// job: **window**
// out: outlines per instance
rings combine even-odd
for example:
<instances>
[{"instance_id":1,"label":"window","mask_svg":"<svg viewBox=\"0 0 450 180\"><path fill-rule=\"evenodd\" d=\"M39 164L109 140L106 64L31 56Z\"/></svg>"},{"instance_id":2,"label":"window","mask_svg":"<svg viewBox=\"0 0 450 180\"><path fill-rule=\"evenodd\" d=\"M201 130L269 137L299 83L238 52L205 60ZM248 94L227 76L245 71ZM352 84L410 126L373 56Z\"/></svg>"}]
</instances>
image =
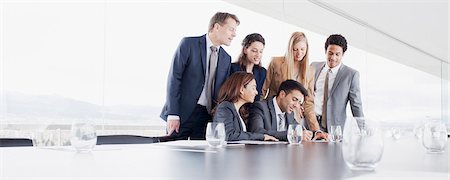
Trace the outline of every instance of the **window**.
<instances>
[{"instance_id":1,"label":"window","mask_svg":"<svg viewBox=\"0 0 450 180\"><path fill-rule=\"evenodd\" d=\"M155 136L165 134L165 122L158 117L165 100L167 76L174 51L183 36L198 36L206 33L209 19L216 11L224 11L236 14L241 21L237 34L230 47L224 47L235 61L240 52L242 39L248 34L258 32L267 40L262 61L266 68L272 56L281 56L285 53L289 37L293 31L304 31L309 39L310 49L310 61L322 61L325 57L323 43L327 37L221 1L200 2L168 1L148 1L144 0L130 1L38 1L34 2L18 0L2 2L0 15L1 31L0 51L1 56L0 91L1 98L0 105L1 130L0 137L23 136L37 130L54 129L67 132L72 122L81 119L92 119L103 134L131 134ZM447 73L447 78L434 76L394 62L351 46L353 42L349 41L350 46L342 62L360 71L364 110L367 116L391 123L410 123L429 118L448 119L449 64L443 64L443 73Z\"/></svg>"}]
</instances>

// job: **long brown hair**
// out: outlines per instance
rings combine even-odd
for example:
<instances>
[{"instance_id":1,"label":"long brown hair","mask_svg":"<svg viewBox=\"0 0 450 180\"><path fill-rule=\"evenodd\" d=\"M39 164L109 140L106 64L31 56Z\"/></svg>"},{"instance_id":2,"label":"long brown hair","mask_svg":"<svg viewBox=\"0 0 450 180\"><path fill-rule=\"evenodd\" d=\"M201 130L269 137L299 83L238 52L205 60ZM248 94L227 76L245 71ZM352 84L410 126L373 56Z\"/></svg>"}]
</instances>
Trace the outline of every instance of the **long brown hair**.
<instances>
[{"instance_id":1,"label":"long brown hair","mask_svg":"<svg viewBox=\"0 0 450 180\"><path fill-rule=\"evenodd\" d=\"M242 49L237 61L237 62L241 68L245 70L248 62L247 55L245 54L245 50L254 42L261 42L265 47L265 40L260 33L253 33L248 35L243 39L243 40L241 44L242 45ZM262 68L261 61L260 62L257 66L257 67Z\"/></svg>"},{"instance_id":2,"label":"long brown hair","mask_svg":"<svg viewBox=\"0 0 450 180\"><path fill-rule=\"evenodd\" d=\"M222 103L220 102L228 101L232 103L236 103L239 100L240 96L240 92L241 88L247 86L254 78L253 74L241 71L233 73L230 77L227 78L227 79L221 87L219 92L218 99L218 104ZM238 110L245 123L247 118L248 120L248 110L247 105L244 105ZM215 107L214 109L212 114L215 114Z\"/></svg>"},{"instance_id":3,"label":"long brown hair","mask_svg":"<svg viewBox=\"0 0 450 180\"><path fill-rule=\"evenodd\" d=\"M284 79L293 79L298 81L303 84L307 84L307 76L309 69L309 46L308 41L304 33L302 32L294 32L291 36L285 56L285 65L284 69L283 74ZM301 61L299 65L299 67L293 67L295 66L294 53L293 51L294 45L303 41L306 43L307 50L305 55ZM294 79L294 68L299 68L299 75L298 79Z\"/></svg>"}]
</instances>

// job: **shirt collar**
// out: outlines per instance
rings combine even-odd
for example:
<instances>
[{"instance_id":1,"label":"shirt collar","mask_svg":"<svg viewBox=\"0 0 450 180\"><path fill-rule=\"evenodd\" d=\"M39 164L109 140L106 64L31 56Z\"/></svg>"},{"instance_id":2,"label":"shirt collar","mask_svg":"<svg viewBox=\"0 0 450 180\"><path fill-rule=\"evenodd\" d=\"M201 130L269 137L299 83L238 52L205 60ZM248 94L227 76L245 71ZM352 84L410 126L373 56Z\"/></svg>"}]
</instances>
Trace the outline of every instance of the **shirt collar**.
<instances>
[{"instance_id":1,"label":"shirt collar","mask_svg":"<svg viewBox=\"0 0 450 180\"><path fill-rule=\"evenodd\" d=\"M211 51L209 50L211 50L210 47L214 45L213 44L209 36L209 33L207 33L206 36L206 44L207 50ZM219 52L220 47L221 46L216 46L216 47Z\"/></svg>"},{"instance_id":2,"label":"shirt collar","mask_svg":"<svg viewBox=\"0 0 450 180\"><path fill-rule=\"evenodd\" d=\"M331 69L331 71L334 75L335 74L339 71L340 66L341 68L342 63L341 63L338 65L332 68L329 67L327 62L324 68L326 72L327 71L329 70L327 69Z\"/></svg>"},{"instance_id":3,"label":"shirt collar","mask_svg":"<svg viewBox=\"0 0 450 180\"><path fill-rule=\"evenodd\" d=\"M277 115L280 114L284 115L285 113L281 111L281 108L280 110L278 103L277 105L276 95L273 99L273 103L275 108L275 112Z\"/></svg>"}]
</instances>

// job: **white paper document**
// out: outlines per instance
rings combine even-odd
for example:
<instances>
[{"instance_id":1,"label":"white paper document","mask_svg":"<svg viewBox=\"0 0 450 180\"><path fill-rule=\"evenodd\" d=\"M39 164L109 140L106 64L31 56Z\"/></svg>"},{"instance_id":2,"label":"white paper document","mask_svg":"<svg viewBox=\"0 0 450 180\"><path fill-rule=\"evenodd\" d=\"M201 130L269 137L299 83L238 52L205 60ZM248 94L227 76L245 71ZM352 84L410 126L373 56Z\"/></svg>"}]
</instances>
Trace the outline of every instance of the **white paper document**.
<instances>
[{"instance_id":1,"label":"white paper document","mask_svg":"<svg viewBox=\"0 0 450 180\"><path fill-rule=\"evenodd\" d=\"M288 144L288 142L282 141L264 141L248 140L242 140L240 141L228 141L227 144L252 144L257 145L262 144L260 145L269 144Z\"/></svg>"}]
</instances>

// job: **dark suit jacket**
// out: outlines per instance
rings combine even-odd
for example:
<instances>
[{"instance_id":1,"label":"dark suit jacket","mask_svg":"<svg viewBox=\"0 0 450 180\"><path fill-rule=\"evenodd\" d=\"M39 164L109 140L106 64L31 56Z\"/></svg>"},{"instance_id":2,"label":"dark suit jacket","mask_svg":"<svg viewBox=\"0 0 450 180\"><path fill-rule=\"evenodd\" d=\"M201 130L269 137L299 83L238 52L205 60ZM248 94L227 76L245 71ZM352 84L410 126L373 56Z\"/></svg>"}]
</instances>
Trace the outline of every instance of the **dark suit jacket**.
<instances>
[{"instance_id":1,"label":"dark suit jacket","mask_svg":"<svg viewBox=\"0 0 450 180\"><path fill-rule=\"evenodd\" d=\"M166 97L166 102L160 116L162 119L167 120L167 115L178 115L180 118L180 122L187 120L193 111L198 101L205 83L206 63L208 59L206 56L206 35L196 37L187 37L183 38L175 52L168 77ZM220 88L230 73L231 58L223 48L220 48L218 54L218 62L216 72L213 96L212 98L215 103Z\"/></svg>"},{"instance_id":2,"label":"dark suit jacket","mask_svg":"<svg viewBox=\"0 0 450 180\"><path fill-rule=\"evenodd\" d=\"M251 106L250 111L249 119L247 128L250 132L254 132L266 134L273 136L282 141L287 141L287 131L277 131L277 118L278 118L276 114L275 109L273 102L273 97L270 97L265 100L260 101L256 102ZM285 117L286 121L286 128L290 124L297 124L294 118L294 113L287 114L286 112Z\"/></svg>"},{"instance_id":3,"label":"dark suit jacket","mask_svg":"<svg viewBox=\"0 0 450 180\"><path fill-rule=\"evenodd\" d=\"M243 127L240 121L237 110L235 108L233 103L226 101L224 101L218 105L213 119L214 122L223 122L225 126L226 136L226 140L228 141L247 140L264 140L264 134L260 133L256 133L248 132L243 131Z\"/></svg>"},{"instance_id":4,"label":"dark suit jacket","mask_svg":"<svg viewBox=\"0 0 450 180\"><path fill-rule=\"evenodd\" d=\"M264 67L260 67L254 66L252 70L254 77L256 81L258 94L255 98L255 101L259 101L261 98L262 91L262 87L264 83L266 76L266 70ZM233 72L244 71L245 73L246 69L241 67L238 63L232 63L231 65L231 69L230 74L235 73Z\"/></svg>"},{"instance_id":5,"label":"dark suit jacket","mask_svg":"<svg viewBox=\"0 0 450 180\"><path fill-rule=\"evenodd\" d=\"M360 92L359 76L359 72L343 64L342 64L337 74L334 82L329 94L327 105L327 130L332 125L339 125L343 128L347 117L346 112L347 103L350 102L350 106L354 117L364 117ZM315 74L316 80L317 80L322 70L326 64L326 62L313 62L312 65L316 69ZM315 91L317 86L324 86L315 83Z\"/></svg>"}]
</instances>

